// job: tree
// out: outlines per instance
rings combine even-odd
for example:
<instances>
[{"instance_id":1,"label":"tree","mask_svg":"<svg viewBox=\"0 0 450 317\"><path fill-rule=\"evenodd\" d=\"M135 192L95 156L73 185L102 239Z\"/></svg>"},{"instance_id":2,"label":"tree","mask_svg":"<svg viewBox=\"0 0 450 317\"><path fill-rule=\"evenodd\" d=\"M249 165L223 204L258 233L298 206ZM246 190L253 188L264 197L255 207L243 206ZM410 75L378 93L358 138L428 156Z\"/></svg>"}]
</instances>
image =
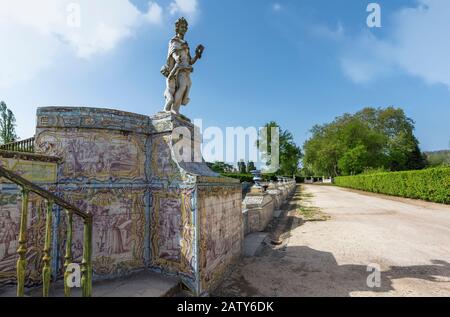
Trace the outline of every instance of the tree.
<instances>
[{"instance_id":1,"label":"tree","mask_svg":"<svg viewBox=\"0 0 450 317\"><path fill-rule=\"evenodd\" d=\"M267 162L267 166L272 163L270 160L272 152L272 136L271 132L272 128L279 128L279 163L280 167L278 173L284 175L293 175L297 173L299 169L299 166L302 155L301 149L295 144L293 134L287 130L282 130L276 122L273 121L266 124L265 129L266 133L261 133L258 142L258 146Z\"/></svg>"},{"instance_id":2,"label":"tree","mask_svg":"<svg viewBox=\"0 0 450 317\"><path fill-rule=\"evenodd\" d=\"M0 103L0 143L5 144L14 142L18 139L15 131L16 122L15 117L12 111L8 109L6 104L2 100Z\"/></svg>"},{"instance_id":3,"label":"tree","mask_svg":"<svg viewBox=\"0 0 450 317\"><path fill-rule=\"evenodd\" d=\"M238 162L238 167L239 173L244 174L248 173L247 172L247 169L245 161L241 160L242 161Z\"/></svg>"},{"instance_id":4,"label":"tree","mask_svg":"<svg viewBox=\"0 0 450 317\"><path fill-rule=\"evenodd\" d=\"M250 161L249 163L248 161L247 168L247 173L251 173L251 172L256 170L256 167L254 162Z\"/></svg>"},{"instance_id":5,"label":"tree","mask_svg":"<svg viewBox=\"0 0 450 317\"><path fill-rule=\"evenodd\" d=\"M313 137L304 144L304 150L305 154L303 160L304 170L308 172L308 176L315 176L319 175L332 176L337 175L338 171L338 161L342 154L342 150L336 142L336 132L335 134L336 127L330 126L329 127L316 125L312 129Z\"/></svg>"},{"instance_id":6,"label":"tree","mask_svg":"<svg viewBox=\"0 0 450 317\"><path fill-rule=\"evenodd\" d=\"M382 149L384 141L384 137L380 134L372 130L367 123L358 118L347 115L345 115L336 119L333 123L321 126L316 126L312 129L313 137L305 143L304 148L305 151L304 164L308 169L313 171L315 175L334 176L341 174L349 174L361 172L360 169L371 167L378 167L384 160ZM359 162L351 162L357 158Z\"/></svg>"},{"instance_id":7,"label":"tree","mask_svg":"<svg viewBox=\"0 0 450 317\"><path fill-rule=\"evenodd\" d=\"M371 128L378 132L383 134L386 138L386 146L385 150L388 156L386 167L392 171L412 170L423 169L426 165L426 160L425 156L420 150L418 139L414 135L415 123L412 119L407 117L403 109L391 107L383 109L366 108L354 115L361 118L367 122Z\"/></svg>"},{"instance_id":8,"label":"tree","mask_svg":"<svg viewBox=\"0 0 450 317\"><path fill-rule=\"evenodd\" d=\"M362 173L369 165L370 155L367 149L364 145L359 145L354 148L344 153L343 157L338 160L338 166L341 172L346 175L353 175Z\"/></svg>"},{"instance_id":9,"label":"tree","mask_svg":"<svg viewBox=\"0 0 450 317\"><path fill-rule=\"evenodd\" d=\"M229 164L222 162L217 161L213 163L207 163L208 167L212 170L217 173L229 173L233 171L233 166Z\"/></svg>"},{"instance_id":10,"label":"tree","mask_svg":"<svg viewBox=\"0 0 450 317\"><path fill-rule=\"evenodd\" d=\"M356 174L361 173L368 169L385 169L393 171L420 169L425 167L425 159L419 148L419 143L414 135L414 121L406 116L403 109L389 108L383 109L366 108L354 114L345 114L328 124L314 126L311 131L312 137L304 143L305 154L303 163L307 171L319 175L331 176Z\"/></svg>"},{"instance_id":11,"label":"tree","mask_svg":"<svg viewBox=\"0 0 450 317\"><path fill-rule=\"evenodd\" d=\"M446 166L450 166L450 150L441 150L443 151L427 152L425 153L427 162L427 165L431 167Z\"/></svg>"}]
</instances>

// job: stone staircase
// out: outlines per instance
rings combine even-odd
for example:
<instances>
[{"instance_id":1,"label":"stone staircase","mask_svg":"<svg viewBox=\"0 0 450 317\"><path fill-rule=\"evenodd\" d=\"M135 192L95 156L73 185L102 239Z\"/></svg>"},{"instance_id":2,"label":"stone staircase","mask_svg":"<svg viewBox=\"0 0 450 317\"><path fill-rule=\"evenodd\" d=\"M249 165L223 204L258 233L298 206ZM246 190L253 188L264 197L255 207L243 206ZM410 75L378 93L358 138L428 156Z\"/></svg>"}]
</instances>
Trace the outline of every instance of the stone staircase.
<instances>
[{"instance_id":1,"label":"stone staircase","mask_svg":"<svg viewBox=\"0 0 450 317\"><path fill-rule=\"evenodd\" d=\"M81 266L81 277L82 295L85 297L90 297L92 293L92 215L84 212L66 201L43 188L29 181L18 174L10 170L0 166L0 177L5 179L21 188L22 196L21 205L18 247L17 253L18 257L16 268L16 277L17 285L15 288L17 297L25 297L25 291L27 272L27 265L29 261L28 246L28 220L29 198L30 194L34 194L40 197L46 201L45 224L45 233L42 262L42 287L41 294L45 297L49 296L52 279L51 265L52 257L53 213L55 204L65 210L67 218L66 225L66 251L64 257L65 261L64 265L65 269L63 287L63 292L66 296L70 296L71 290L66 284L68 271L67 267L73 262L72 249L73 220L74 216L82 218L84 225L84 237L83 254Z\"/></svg>"}]
</instances>

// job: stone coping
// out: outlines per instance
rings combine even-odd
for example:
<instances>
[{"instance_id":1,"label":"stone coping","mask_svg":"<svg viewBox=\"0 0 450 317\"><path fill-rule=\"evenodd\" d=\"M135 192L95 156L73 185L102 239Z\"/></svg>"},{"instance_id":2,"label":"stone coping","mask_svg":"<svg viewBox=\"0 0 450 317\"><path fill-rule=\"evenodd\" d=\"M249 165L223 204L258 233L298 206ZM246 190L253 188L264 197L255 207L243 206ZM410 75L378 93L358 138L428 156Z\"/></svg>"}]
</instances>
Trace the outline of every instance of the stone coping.
<instances>
[{"instance_id":1,"label":"stone coping","mask_svg":"<svg viewBox=\"0 0 450 317\"><path fill-rule=\"evenodd\" d=\"M94 129L100 129L115 130L147 134L151 133L150 124L150 120L148 116L136 114L128 112L110 109L81 107L64 107L57 106L53 107L43 107L37 109L37 129L54 128L71 128Z\"/></svg>"},{"instance_id":2,"label":"stone coping","mask_svg":"<svg viewBox=\"0 0 450 317\"><path fill-rule=\"evenodd\" d=\"M56 106L51 106L47 107L41 107L37 109L37 129L56 128L66 128L97 129L116 130L126 132L131 132L141 134L152 134L169 132L178 127L186 127L189 129L195 129L195 127L189 119L182 115L175 115L171 113L161 112L151 116L144 115L118 110L103 108L98 108L75 106L76 107Z\"/></svg>"},{"instance_id":3,"label":"stone coping","mask_svg":"<svg viewBox=\"0 0 450 317\"><path fill-rule=\"evenodd\" d=\"M177 128L187 128L191 134L191 138L194 146L194 151L197 150L196 146L201 143L201 139L197 140L198 136L195 132L200 133L199 129L185 116L162 111L150 116L132 113L113 109L85 107L77 106L73 107L63 106L51 106L37 108L37 124L38 134L46 129L60 129L102 130L119 131L122 133L131 133L142 134L149 136L160 134L169 134ZM239 181L222 177L218 174L211 171L207 166L205 162L199 163L180 163L179 167L189 175L202 177L197 181L207 184L216 183L237 184Z\"/></svg>"},{"instance_id":4,"label":"stone coping","mask_svg":"<svg viewBox=\"0 0 450 317\"><path fill-rule=\"evenodd\" d=\"M219 176L213 177L215 176L198 176L197 180L199 185L216 184L226 184L235 185L240 187L241 182L240 184L239 180L231 178Z\"/></svg>"},{"instance_id":5,"label":"stone coping","mask_svg":"<svg viewBox=\"0 0 450 317\"><path fill-rule=\"evenodd\" d=\"M159 112L154 115L149 117L149 122L151 130L151 133L165 133L173 130L179 127L185 127L191 130L191 137L194 141L194 133L193 133L196 128L192 122L188 118L183 115L175 115L171 113L163 112Z\"/></svg>"}]
</instances>

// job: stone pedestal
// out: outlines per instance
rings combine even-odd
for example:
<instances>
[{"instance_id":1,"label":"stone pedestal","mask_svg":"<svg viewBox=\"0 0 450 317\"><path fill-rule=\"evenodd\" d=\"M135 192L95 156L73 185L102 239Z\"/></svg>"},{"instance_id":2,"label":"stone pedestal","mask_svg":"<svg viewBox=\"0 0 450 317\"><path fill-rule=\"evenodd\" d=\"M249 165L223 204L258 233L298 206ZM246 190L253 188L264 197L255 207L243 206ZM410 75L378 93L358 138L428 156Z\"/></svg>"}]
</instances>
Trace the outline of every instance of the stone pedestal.
<instances>
[{"instance_id":1,"label":"stone pedestal","mask_svg":"<svg viewBox=\"0 0 450 317\"><path fill-rule=\"evenodd\" d=\"M207 292L216 286L232 263L240 258L243 241L243 230L241 206L242 195L240 183L236 180L222 177L209 169L201 157L201 135L187 118L166 113L159 113L151 117L108 109L56 107L38 108L38 122L35 145L37 153L60 157L62 161L58 168L57 192L83 210L94 214L93 245L94 278L101 279L121 276L146 267L156 271L180 276L185 285L197 295ZM74 238L74 254L81 253L81 227L76 224ZM58 238L62 244L64 232Z\"/></svg>"},{"instance_id":2,"label":"stone pedestal","mask_svg":"<svg viewBox=\"0 0 450 317\"><path fill-rule=\"evenodd\" d=\"M266 192L254 190L245 197L243 204L243 209L245 229L245 234L264 231L268 224L271 220L273 216L274 208L274 202L271 196Z\"/></svg>"},{"instance_id":3,"label":"stone pedestal","mask_svg":"<svg viewBox=\"0 0 450 317\"><path fill-rule=\"evenodd\" d=\"M288 195L288 191L284 183L280 179L277 184L276 186L279 191L280 191L281 195L281 200L284 201L285 201Z\"/></svg>"},{"instance_id":4,"label":"stone pedestal","mask_svg":"<svg viewBox=\"0 0 450 317\"><path fill-rule=\"evenodd\" d=\"M151 198L153 202L152 215L152 265L186 275L186 284L196 289L195 293L200 294L215 287L232 263L240 258L243 245L243 220L241 210L242 193L239 181L229 178L222 177L208 168L201 155L201 136L197 127L183 117L165 113L160 113L150 118L150 123L153 131L151 138L151 179L152 187ZM178 236L182 236L182 241L177 245L179 258L173 259L169 252Z\"/></svg>"},{"instance_id":5,"label":"stone pedestal","mask_svg":"<svg viewBox=\"0 0 450 317\"><path fill-rule=\"evenodd\" d=\"M269 184L267 191L268 194L271 195L272 198L274 203L274 209L276 210L280 209L283 203L282 197L282 193L281 192L277 187L275 183L271 181Z\"/></svg>"}]
</instances>

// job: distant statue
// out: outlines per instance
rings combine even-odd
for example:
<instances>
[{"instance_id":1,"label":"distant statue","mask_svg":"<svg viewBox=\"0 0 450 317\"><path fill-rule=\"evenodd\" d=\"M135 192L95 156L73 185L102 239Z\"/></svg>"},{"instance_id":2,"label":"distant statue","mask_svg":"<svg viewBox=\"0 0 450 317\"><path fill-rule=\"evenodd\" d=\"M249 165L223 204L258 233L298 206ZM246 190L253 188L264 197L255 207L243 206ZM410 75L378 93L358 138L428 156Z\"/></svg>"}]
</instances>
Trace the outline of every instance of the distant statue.
<instances>
[{"instance_id":1,"label":"distant statue","mask_svg":"<svg viewBox=\"0 0 450 317\"><path fill-rule=\"evenodd\" d=\"M190 102L189 95L190 89L192 84L190 76L194 70L192 66L195 64L198 59L201 59L204 50L204 46L200 45L196 49L194 58L191 57L188 43L183 39L188 29L188 23L184 17L178 19L175 25L176 31L176 36L170 41L167 62L168 63L161 68L161 73L167 78L165 96L166 102L164 110L178 115L180 112L181 105L186 105Z\"/></svg>"}]
</instances>

